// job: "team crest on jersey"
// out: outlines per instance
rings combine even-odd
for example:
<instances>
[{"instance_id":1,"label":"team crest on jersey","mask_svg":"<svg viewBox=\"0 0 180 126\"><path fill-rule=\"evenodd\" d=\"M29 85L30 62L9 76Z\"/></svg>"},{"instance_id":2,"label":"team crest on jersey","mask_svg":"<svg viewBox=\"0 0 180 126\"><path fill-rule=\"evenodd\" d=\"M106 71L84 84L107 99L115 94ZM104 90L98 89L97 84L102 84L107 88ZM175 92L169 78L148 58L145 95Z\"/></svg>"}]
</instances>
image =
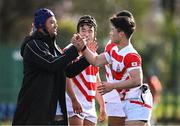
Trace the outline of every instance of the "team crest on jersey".
<instances>
[{"instance_id":1,"label":"team crest on jersey","mask_svg":"<svg viewBox=\"0 0 180 126\"><path fill-rule=\"evenodd\" d=\"M120 65L118 64L116 70L116 72L119 72L117 73L121 72L120 69Z\"/></svg>"},{"instance_id":2,"label":"team crest on jersey","mask_svg":"<svg viewBox=\"0 0 180 126\"><path fill-rule=\"evenodd\" d=\"M133 62L132 61L131 66L133 66L133 67L138 65L137 62Z\"/></svg>"}]
</instances>

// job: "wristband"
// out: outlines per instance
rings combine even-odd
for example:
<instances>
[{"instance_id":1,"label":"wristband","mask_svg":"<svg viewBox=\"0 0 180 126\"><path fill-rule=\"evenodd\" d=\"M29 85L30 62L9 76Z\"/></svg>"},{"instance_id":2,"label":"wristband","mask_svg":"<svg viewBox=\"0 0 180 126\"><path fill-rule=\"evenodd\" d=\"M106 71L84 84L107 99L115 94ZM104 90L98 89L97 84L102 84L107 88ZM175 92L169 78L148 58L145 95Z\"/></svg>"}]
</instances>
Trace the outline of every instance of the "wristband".
<instances>
[{"instance_id":1,"label":"wristband","mask_svg":"<svg viewBox=\"0 0 180 126\"><path fill-rule=\"evenodd\" d=\"M86 45L85 44L82 50L81 49L82 52L86 49Z\"/></svg>"}]
</instances>

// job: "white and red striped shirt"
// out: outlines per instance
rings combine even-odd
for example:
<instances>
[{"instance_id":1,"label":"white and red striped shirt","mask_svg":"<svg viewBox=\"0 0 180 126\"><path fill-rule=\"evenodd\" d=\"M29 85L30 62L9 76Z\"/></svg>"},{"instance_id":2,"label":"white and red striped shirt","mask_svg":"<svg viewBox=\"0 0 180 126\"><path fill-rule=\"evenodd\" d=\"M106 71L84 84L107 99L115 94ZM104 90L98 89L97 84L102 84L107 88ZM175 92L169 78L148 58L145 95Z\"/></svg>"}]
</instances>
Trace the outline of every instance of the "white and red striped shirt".
<instances>
[{"instance_id":1,"label":"white and red striped shirt","mask_svg":"<svg viewBox=\"0 0 180 126\"><path fill-rule=\"evenodd\" d=\"M73 78L72 79L72 83L73 81L72 87L75 93L76 97L82 106L84 112L90 113L96 116L95 105L96 86L97 80L97 75L99 72L99 68L91 65L84 70L78 75ZM67 94L66 97L67 106L72 106L71 100L69 96Z\"/></svg>"},{"instance_id":2,"label":"white and red striped shirt","mask_svg":"<svg viewBox=\"0 0 180 126\"><path fill-rule=\"evenodd\" d=\"M128 72L133 69L141 69L142 72L141 63L141 57L133 47L131 43L129 43L129 45L119 50L117 45L115 43L109 42L108 42L105 49L105 53L104 54L108 63L108 65L105 65L106 74L106 78L108 82L118 82L126 80L130 77ZM121 97L121 100L128 98L132 98L139 97L139 91L140 93L139 87L138 87L127 90L114 90L104 95L104 98L106 102L119 102L119 101ZM120 94L120 98L119 96Z\"/></svg>"},{"instance_id":3,"label":"white and red striped shirt","mask_svg":"<svg viewBox=\"0 0 180 126\"><path fill-rule=\"evenodd\" d=\"M97 74L99 74L99 68L94 66L90 65L78 75L73 78L70 79L73 81L69 81L73 83L72 86L74 92L78 101L79 101L82 106L83 110L83 112L90 113L90 114L95 116L96 117L95 101L96 89L97 78ZM66 94L66 99L67 111L73 111L72 104L71 100L67 93ZM61 108L60 110L59 103L57 109L56 114L58 115L62 115ZM65 51L71 44L64 49ZM79 56L76 60L78 60Z\"/></svg>"}]
</instances>

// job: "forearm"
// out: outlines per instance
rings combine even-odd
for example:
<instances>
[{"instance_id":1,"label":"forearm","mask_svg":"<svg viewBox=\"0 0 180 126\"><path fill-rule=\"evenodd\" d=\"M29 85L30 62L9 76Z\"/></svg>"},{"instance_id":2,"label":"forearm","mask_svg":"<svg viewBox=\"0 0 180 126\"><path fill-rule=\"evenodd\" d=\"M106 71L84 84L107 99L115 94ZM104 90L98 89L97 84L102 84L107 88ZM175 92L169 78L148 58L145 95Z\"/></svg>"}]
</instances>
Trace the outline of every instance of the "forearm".
<instances>
[{"instance_id":1,"label":"forearm","mask_svg":"<svg viewBox=\"0 0 180 126\"><path fill-rule=\"evenodd\" d=\"M83 54L86 58L89 63L95 66L101 66L107 64L106 58L105 57L103 53L102 53L98 55L97 53L93 53L88 47L82 52Z\"/></svg>"},{"instance_id":2,"label":"forearm","mask_svg":"<svg viewBox=\"0 0 180 126\"><path fill-rule=\"evenodd\" d=\"M113 85L114 87L112 88L117 89L128 89L140 86L142 83L143 77L142 73L142 69L138 68L134 68L136 69L131 70L127 73L129 73L129 79L124 81L118 82L117 82L114 84Z\"/></svg>"},{"instance_id":3,"label":"forearm","mask_svg":"<svg viewBox=\"0 0 180 126\"><path fill-rule=\"evenodd\" d=\"M100 94L100 93L97 92L96 94L96 98L99 104L100 108L99 113L100 111L99 115L98 120L99 121L101 122L105 120L106 115L105 106L103 98Z\"/></svg>"},{"instance_id":4,"label":"forearm","mask_svg":"<svg viewBox=\"0 0 180 126\"><path fill-rule=\"evenodd\" d=\"M79 60L68 65L66 69L66 76L70 78L71 78L77 75L83 71L83 70L89 66L89 62L87 61L85 57L80 58Z\"/></svg>"},{"instance_id":5,"label":"forearm","mask_svg":"<svg viewBox=\"0 0 180 126\"><path fill-rule=\"evenodd\" d=\"M76 96L72 87L72 82L71 81L73 80L67 79L66 80L67 85L66 83L67 93L73 103L74 100L77 100Z\"/></svg>"},{"instance_id":6,"label":"forearm","mask_svg":"<svg viewBox=\"0 0 180 126\"><path fill-rule=\"evenodd\" d=\"M105 107L104 100L100 93L97 91L97 88L96 91L96 96L95 97L99 104L102 109L106 108ZM99 86L101 82L100 75L98 71L97 78L97 86Z\"/></svg>"},{"instance_id":7,"label":"forearm","mask_svg":"<svg viewBox=\"0 0 180 126\"><path fill-rule=\"evenodd\" d=\"M86 58L89 63L95 66L97 66L96 62L97 60L97 54L93 53L88 47L82 52L83 54Z\"/></svg>"},{"instance_id":8,"label":"forearm","mask_svg":"<svg viewBox=\"0 0 180 126\"><path fill-rule=\"evenodd\" d=\"M140 78L132 78L124 81L118 82L113 83L112 86L113 89L129 89L140 86L142 82L142 79Z\"/></svg>"},{"instance_id":9,"label":"forearm","mask_svg":"<svg viewBox=\"0 0 180 126\"><path fill-rule=\"evenodd\" d=\"M45 46L40 47L42 48L41 50L39 46L38 45L37 47L35 43L28 43L26 47L25 46L24 55L24 61L28 62L32 64L41 69L49 71L56 71L61 69L61 70L65 68L69 62L70 62L75 59L78 55L77 50L74 46L71 46L66 52L59 56L54 56L47 50Z\"/></svg>"},{"instance_id":10,"label":"forearm","mask_svg":"<svg viewBox=\"0 0 180 126\"><path fill-rule=\"evenodd\" d=\"M97 90L96 95L95 97L100 107L100 108L104 109L105 107L104 101L102 95L101 97L100 92L99 94Z\"/></svg>"}]
</instances>

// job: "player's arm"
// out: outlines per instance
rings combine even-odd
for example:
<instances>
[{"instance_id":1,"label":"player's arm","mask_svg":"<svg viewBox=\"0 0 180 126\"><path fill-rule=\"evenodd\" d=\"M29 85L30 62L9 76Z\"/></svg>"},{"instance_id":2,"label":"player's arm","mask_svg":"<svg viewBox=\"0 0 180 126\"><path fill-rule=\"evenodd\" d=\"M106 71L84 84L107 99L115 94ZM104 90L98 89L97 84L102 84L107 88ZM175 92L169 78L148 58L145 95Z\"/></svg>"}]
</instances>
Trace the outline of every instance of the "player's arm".
<instances>
[{"instance_id":1,"label":"player's arm","mask_svg":"<svg viewBox=\"0 0 180 126\"><path fill-rule=\"evenodd\" d=\"M128 69L126 71L129 75L129 79L124 81L116 82L109 84L107 83L109 82L103 82L103 84L98 87L98 91L102 94L104 94L114 89L128 89L140 86L142 83L143 77L142 75L141 60L140 56L137 54L132 54L134 53L127 55L124 59L124 63L126 68Z\"/></svg>"},{"instance_id":2,"label":"player's arm","mask_svg":"<svg viewBox=\"0 0 180 126\"><path fill-rule=\"evenodd\" d=\"M26 45L24 50L23 59L25 62L29 62L32 66L35 66L43 70L47 71L52 72L60 70L63 70L67 65L68 64L78 56L78 52L75 46L71 46L63 53L59 56L55 56L50 53L48 46L44 43L40 41L30 40Z\"/></svg>"},{"instance_id":3,"label":"player's arm","mask_svg":"<svg viewBox=\"0 0 180 126\"><path fill-rule=\"evenodd\" d=\"M93 53L88 47L86 44L88 42L82 38L80 34L74 34L74 35L71 40L73 44L79 45L83 45L83 48L81 50L82 53L86 58L89 63L95 66L101 66L108 63L107 62L105 55L103 53L98 55L97 53Z\"/></svg>"},{"instance_id":4,"label":"player's arm","mask_svg":"<svg viewBox=\"0 0 180 126\"><path fill-rule=\"evenodd\" d=\"M112 87L114 89L128 89L140 86L142 83L142 78L143 80L142 74L142 70L139 68L135 69L134 69L130 71L129 70L130 79L123 81L118 83L118 82L113 84Z\"/></svg>"},{"instance_id":5,"label":"player's arm","mask_svg":"<svg viewBox=\"0 0 180 126\"><path fill-rule=\"evenodd\" d=\"M74 113L77 113L78 114L82 112L82 107L78 100L77 99L74 91L72 87L72 80L68 78L67 77L66 82L67 93L70 98L72 102L72 105Z\"/></svg>"},{"instance_id":6,"label":"player's arm","mask_svg":"<svg viewBox=\"0 0 180 126\"><path fill-rule=\"evenodd\" d=\"M106 117L105 106L103 97L101 95L97 90L96 88L96 96L95 96L98 103L100 107L100 111L98 119L98 121L103 122L104 121ZM102 81L101 80L98 72L97 77L97 85L98 87L100 83L98 83Z\"/></svg>"},{"instance_id":7,"label":"player's arm","mask_svg":"<svg viewBox=\"0 0 180 126\"><path fill-rule=\"evenodd\" d=\"M126 71L129 75L129 79L116 84L116 83L112 85L113 87L113 89L128 89L136 87L141 85L142 83L143 78L142 71L142 66L141 68L142 64L141 66L142 63L141 58L138 54L134 53L129 53L131 54L127 54L124 59L124 64L127 69Z\"/></svg>"},{"instance_id":8,"label":"player's arm","mask_svg":"<svg viewBox=\"0 0 180 126\"><path fill-rule=\"evenodd\" d=\"M110 84L107 82L102 82L102 85L98 86L98 88L97 88L99 93L102 95L113 90L114 89L128 89L136 87L141 85L142 81L142 75L141 75L142 73L140 69L134 69L129 72L130 78L130 79L123 81L119 82L115 82Z\"/></svg>"},{"instance_id":9,"label":"player's arm","mask_svg":"<svg viewBox=\"0 0 180 126\"><path fill-rule=\"evenodd\" d=\"M89 63L95 66L101 66L107 64L107 61L105 57L104 53L102 53L98 55L97 53L93 53L87 46L86 49L82 52L83 54L86 58Z\"/></svg>"}]
</instances>

